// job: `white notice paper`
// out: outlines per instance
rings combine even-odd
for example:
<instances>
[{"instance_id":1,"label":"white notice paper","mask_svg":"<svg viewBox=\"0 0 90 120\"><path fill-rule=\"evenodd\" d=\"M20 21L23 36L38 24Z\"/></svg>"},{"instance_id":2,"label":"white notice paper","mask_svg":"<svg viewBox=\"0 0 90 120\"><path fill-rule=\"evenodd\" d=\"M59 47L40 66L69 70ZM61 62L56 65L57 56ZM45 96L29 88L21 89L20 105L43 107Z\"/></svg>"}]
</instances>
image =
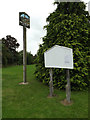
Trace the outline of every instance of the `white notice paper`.
<instances>
[{"instance_id":1,"label":"white notice paper","mask_svg":"<svg viewBox=\"0 0 90 120\"><path fill-rule=\"evenodd\" d=\"M66 64L70 63L70 57L71 56L67 55L65 57L65 62Z\"/></svg>"}]
</instances>

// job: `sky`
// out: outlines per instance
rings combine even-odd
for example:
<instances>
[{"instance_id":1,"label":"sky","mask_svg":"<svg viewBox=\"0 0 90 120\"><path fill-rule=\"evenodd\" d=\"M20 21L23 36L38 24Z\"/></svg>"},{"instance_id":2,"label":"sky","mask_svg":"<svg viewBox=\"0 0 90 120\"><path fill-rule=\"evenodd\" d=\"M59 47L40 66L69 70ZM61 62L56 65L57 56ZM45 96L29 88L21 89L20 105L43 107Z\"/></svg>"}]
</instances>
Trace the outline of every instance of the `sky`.
<instances>
[{"instance_id":1,"label":"sky","mask_svg":"<svg viewBox=\"0 0 90 120\"><path fill-rule=\"evenodd\" d=\"M27 51L32 53L34 55L36 54L38 49L39 49L39 44L42 44L42 36L43 38L46 34L46 30L43 29L43 28L46 24L47 26L46 19L49 15L51 13L56 9L56 5L53 5L54 1L55 0L0 0L0 32L0 39L4 37L4 39L7 35L11 35L11 36L16 38L18 43L20 44L19 48L17 49L18 51L23 50L23 27L19 25L19 12L26 12L30 17L30 29L27 28L27 38L26 36L27 44ZM81 0L83 1L88 4L89 0ZM88 11L88 8L87 9Z\"/></svg>"}]
</instances>

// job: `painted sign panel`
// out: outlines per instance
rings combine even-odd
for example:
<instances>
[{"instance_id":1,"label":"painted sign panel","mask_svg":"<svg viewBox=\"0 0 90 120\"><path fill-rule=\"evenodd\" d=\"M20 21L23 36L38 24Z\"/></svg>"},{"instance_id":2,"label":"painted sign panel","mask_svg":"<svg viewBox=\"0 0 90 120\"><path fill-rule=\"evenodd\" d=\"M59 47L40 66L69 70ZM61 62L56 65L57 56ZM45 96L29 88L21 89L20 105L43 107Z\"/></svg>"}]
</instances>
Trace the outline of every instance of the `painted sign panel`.
<instances>
[{"instance_id":1,"label":"painted sign panel","mask_svg":"<svg viewBox=\"0 0 90 120\"><path fill-rule=\"evenodd\" d=\"M54 46L44 53L44 57L45 67L48 68L64 68L73 69L73 52L71 48L61 46L57 45Z\"/></svg>"},{"instance_id":2,"label":"painted sign panel","mask_svg":"<svg viewBox=\"0 0 90 120\"><path fill-rule=\"evenodd\" d=\"M19 15L19 25L29 28L30 28L30 17L24 12L20 12Z\"/></svg>"}]
</instances>

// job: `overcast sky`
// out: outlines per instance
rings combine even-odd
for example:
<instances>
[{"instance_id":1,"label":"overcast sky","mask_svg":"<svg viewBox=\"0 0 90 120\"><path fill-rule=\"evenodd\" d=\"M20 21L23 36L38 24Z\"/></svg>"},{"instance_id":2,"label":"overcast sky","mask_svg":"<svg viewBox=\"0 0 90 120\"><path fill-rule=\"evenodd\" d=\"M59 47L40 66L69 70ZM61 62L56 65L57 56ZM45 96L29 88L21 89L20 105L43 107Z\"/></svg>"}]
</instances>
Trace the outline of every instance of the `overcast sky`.
<instances>
[{"instance_id":1,"label":"overcast sky","mask_svg":"<svg viewBox=\"0 0 90 120\"><path fill-rule=\"evenodd\" d=\"M44 37L46 33L46 32L43 28L47 23L46 24L46 19L49 15L51 13L57 8L55 7L57 6L53 5L54 0L0 0L0 38L6 37L6 35L12 35L10 36L15 37L20 45L20 48L19 46L18 51L22 50L23 48L23 30L22 26L19 26L19 12L26 12L30 17L30 29L27 29L27 51L32 53L34 55L36 54L39 47L39 44L42 43L42 37ZM90 1L88 0L81 0L86 2L84 3L88 3Z\"/></svg>"}]
</instances>

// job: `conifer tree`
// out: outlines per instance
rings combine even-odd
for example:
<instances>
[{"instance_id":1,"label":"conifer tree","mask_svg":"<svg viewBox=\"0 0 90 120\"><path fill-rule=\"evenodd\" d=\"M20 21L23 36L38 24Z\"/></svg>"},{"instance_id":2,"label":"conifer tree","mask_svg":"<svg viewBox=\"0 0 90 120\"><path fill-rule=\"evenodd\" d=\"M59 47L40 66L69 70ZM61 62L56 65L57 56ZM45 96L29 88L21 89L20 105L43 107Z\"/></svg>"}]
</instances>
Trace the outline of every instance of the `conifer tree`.
<instances>
[{"instance_id":1,"label":"conifer tree","mask_svg":"<svg viewBox=\"0 0 90 120\"><path fill-rule=\"evenodd\" d=\"M43 28L45 28L47 32L46 36L43 37L43 44L39 46L39 49L37 55L37 61L36 70L35 75L36 73L36 78L46 84L49 84L50 77L49 76L49 69L45 68L44 61L44 52L55 45L58 45L68 47L73 49L74 67L74 69L70 71L71 89L76 90L78 90L87 89L90 81L88 77L88 65L89 47L89 37L90 35L89 30L90 22L90 17L87 11L85 11L86 5L82 2L62 2L60 3L56 2L53 4L57 4L57 7L55 11L49 15L47 19L45 20L49 23ZM60 89L65 89L66 82L66 73L65 69L53 69L53 76L54 86L59 88Z\"/></svg>"}]
</instances>

